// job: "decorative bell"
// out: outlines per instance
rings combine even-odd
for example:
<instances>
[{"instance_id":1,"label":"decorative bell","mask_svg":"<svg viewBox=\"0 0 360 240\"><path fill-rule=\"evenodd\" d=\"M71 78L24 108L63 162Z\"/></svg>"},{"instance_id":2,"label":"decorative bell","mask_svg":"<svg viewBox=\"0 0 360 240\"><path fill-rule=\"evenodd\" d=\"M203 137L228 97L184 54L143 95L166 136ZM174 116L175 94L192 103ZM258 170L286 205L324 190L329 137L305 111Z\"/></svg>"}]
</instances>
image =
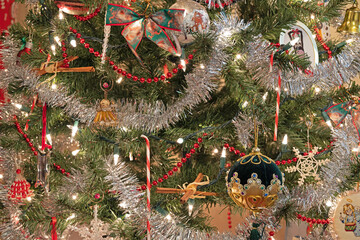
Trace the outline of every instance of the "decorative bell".
<instances>
[{"instance_id":1,"label":"decorative bell","mask_svg":"<svg viewBox=\"0 0 360 240\"><path fill-rule=\"evenodd\" d=\"M344 20L342 24L337 30L339 32L347 33L351 34L355 34L360 32L360 10L358 7L357 1L352 7L346 10L345 16Z\"/></svg>"}]
</instances>

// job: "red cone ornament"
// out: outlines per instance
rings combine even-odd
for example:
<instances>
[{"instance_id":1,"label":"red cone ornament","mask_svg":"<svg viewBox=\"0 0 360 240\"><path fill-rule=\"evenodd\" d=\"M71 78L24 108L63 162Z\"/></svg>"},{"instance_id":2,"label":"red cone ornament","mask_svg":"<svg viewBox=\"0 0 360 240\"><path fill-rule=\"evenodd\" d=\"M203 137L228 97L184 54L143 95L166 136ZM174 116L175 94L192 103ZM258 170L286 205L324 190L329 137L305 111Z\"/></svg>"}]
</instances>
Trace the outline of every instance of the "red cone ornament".
<instances>
[{"instance_id":1,"label":"red cone ornament","mask_svg":"<svg viewBox=\"0 0 360 240\"><path fill-rule=\"evenodd\" d=\"M20 169L17 169L16 172L16 177L14 182L11 186L8 192L8 199L12 201L21 201L25 200L29 197L31 197L35 194L33 194L33 190L30 189L30 183L28 183L26 179L23 176Z\"/></svg>"}]
</instances>

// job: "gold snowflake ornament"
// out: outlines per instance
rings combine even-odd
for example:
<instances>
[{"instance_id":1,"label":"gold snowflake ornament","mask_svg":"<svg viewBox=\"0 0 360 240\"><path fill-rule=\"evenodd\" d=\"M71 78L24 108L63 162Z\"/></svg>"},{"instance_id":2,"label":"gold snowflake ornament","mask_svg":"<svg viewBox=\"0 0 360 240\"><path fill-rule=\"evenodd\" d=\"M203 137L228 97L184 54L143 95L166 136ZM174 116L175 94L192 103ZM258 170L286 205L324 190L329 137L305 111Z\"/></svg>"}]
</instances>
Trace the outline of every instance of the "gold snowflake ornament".
<instances>
[{"instance_id":1,"label":"gold snowflake ornament","mask_svg":"<svg viewBox=\"0 0 360 240\"><path fill-rule=\"evenodd\" d=\"M319 166L324 165L331 160L327 159L323 160L318 160L314 157L316 153L317 151L318 153L318 147L314 147L307 155L302 155L299 150L294 147L293 150L298 160L296 166L286 167L285 171L290 173L293 172L299 172L301 177L298 181L299 185L303 185L304 181L304 179L311 176L315 178L315 180L320 180L318 173Z\"/></svg>"}]
</instances>

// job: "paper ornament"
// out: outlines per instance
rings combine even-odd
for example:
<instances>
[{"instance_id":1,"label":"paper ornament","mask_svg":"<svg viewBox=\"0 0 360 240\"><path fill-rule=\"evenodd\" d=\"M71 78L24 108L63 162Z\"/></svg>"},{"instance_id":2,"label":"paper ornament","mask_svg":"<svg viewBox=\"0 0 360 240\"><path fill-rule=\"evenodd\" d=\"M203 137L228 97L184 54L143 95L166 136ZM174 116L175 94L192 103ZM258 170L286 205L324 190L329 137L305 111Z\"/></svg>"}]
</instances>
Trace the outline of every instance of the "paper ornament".
<instances>
[{"instance_id":1,"label":"paper ornament","mask_svg":"<svg viewBox=\"0 0 360 240\"><path fill-rule=\"evenodd\" d=\"M311 62L311 65L314 69L319 62L319 57L317 45L314 38L313 39L312 33L306 25L298 21L295 25L290 25L290 29L286 30L280 34L280 38L279 43L285 45L293 41L294 45L290 51L294 51L298 55L302 55L306 54Z\"/></svg>"},{"instance_id":2,"label":"paper ornament","mask_svg":"<svg viewBox=\"0 0 360 240\"><path fill-rule=\"evenodd\" d=\"M315 178L315 180L320 180L318 173L319 166L321 166L325 164L330 161L329 159L321 160L319 160L315 159L315 155L318 151L318 147L314 147L309 153L303 154L301 154L299 150L295 148L293 148L293 152L294 151L297 158L296 166L294 166L288 167L284 170L290 173L293 172L299 172L301 177L298 181L299 185L303 185L304 181L304 179L311 176Z\"/></svg>"},{"instance_id":3,"label":"paper ornament","mask_svg":"<svg viewBox=\"0 0 360 240\"><path fill-rule=\"evenodd\" d=\"M334 239L341 240L360 240L360 191L349 191L339 195L332 204L329 212L331 220L330 231Z\"/></svg>"},{"instance_id":4,"label":"paper ornament","mask_svg":"<svg viewBox=\"0 0 360 240\"><path fill-rule=\"evenodd\" d=\"M194 41L193 33L199 33L208 32L210 25L210 20L209 16L205 7L198 3L191 0L179 0L169 8L171 9L183 9L185 10L183 23L182 28L182 32L175 33L180 43L189 43Z\"/></svg>"}]
</instances>

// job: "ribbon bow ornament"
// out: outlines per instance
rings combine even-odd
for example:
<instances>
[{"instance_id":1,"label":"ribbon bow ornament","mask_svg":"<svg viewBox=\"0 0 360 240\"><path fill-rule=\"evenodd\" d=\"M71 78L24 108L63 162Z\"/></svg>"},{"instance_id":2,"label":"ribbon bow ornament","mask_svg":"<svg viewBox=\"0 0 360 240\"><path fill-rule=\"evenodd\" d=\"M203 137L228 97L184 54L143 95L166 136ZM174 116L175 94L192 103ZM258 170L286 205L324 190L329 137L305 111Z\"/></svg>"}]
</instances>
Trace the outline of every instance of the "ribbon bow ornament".
<instances>
[{"instance_id":1,"label":"ribbon bow ornament","mask_svg":"<svg viewBox=\"0 0 360 240\"><path fill-rule=\"evenodd\" d=\"M125 6L113 4L108 4L106 16L106 25L111 26L126 25L122 32L122 34L125 38L130 48L141 64L143 64L136 50L142 39L144 34L150 40L163 49L173 54L181 54L180 44L178 44L176 37L174 37L177 47L176 49L165 29L177 31L181 31L181 26L184 16L184 10L178 9L164 9L148 16L146 15L140 15L129 8Z\"/></svg>"},{"instance_id":2,"label":"ribbon bow ornament","mask_svg":"<svg viewBox=\"0 0 360 240\"><path fill-rule=\"evenodd\" d=\"M353 100L346 102L335 104L329 107L324 110L322 110L322 114L326 122L330 121L331 120L337 126L341 124L345 119L348 114L350 114L352 118L352 121L358 134L360 141L360 105L359 98L355 97L354 96Z\"/></svg>"},{"instance_id":3,"label":"ribbon bow ornament","mask_svg":"<svg viewBox=\"0 0 360 240\"><path fill-rule=\"evenodd\" d=\"M291 30L292 34L292 37L295 37L295 35L300 35L300 30L298 29L293 29Z\"/></svg>"}]
</instances>

